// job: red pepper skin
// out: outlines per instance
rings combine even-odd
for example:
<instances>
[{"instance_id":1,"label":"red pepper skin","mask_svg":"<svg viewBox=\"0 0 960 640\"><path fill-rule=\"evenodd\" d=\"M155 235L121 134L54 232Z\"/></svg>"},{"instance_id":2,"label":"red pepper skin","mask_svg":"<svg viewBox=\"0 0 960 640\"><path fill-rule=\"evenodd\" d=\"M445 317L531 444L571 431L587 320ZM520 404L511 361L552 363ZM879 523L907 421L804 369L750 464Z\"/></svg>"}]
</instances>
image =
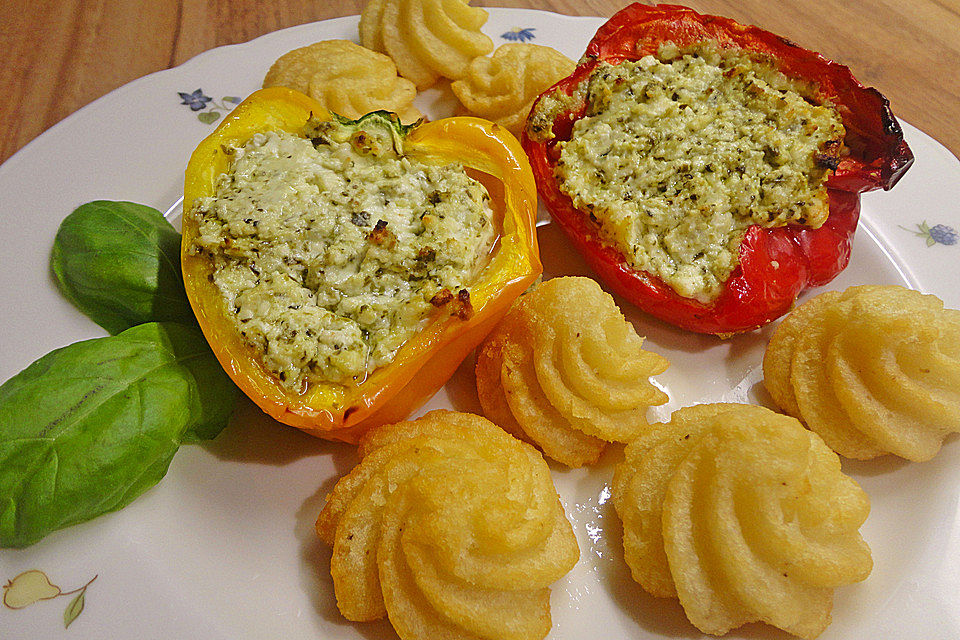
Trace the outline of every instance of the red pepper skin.
<instances>
[{"instance_id":1,"label":"red pepper skin","mask_svg":"<svg viewBox=\"0 0 960 640\"><path fill-rule=\"evenodd\" d=\"M599 227L560 190L554 172L560 149L557 143L570 138L573 124L585 114L586 104L576 105L553 120L554 138L548 141L533 140L525 129L521 140L533 167L539 193L547 209L591 267L615 291L645 311L665 321L694 332L727 335L756 329L787 313L803 289L828 283L848 265L853 237L859 216L859 193L879 188L891 189L914 160L886 98L876 90L859 84L847 67L828 60L777 35L721 17L702 15L682 6L635 4L622 9L597 31L574 73L547 90L572 95L580 83L586 80L602 60L614 64L655 53L665 41L684 46L712 39L722 47L755 51L768 57L787 76L814 82L822 99L836 105L846 130L844 145L849 151L828 181L830 215L819 229L793 225L767 229L756 225L749 227L739 249L739 263L718 297L708 305L679 295L659 278L631 267L622 254L599 237Z\"/></svg>"}]
</instances>

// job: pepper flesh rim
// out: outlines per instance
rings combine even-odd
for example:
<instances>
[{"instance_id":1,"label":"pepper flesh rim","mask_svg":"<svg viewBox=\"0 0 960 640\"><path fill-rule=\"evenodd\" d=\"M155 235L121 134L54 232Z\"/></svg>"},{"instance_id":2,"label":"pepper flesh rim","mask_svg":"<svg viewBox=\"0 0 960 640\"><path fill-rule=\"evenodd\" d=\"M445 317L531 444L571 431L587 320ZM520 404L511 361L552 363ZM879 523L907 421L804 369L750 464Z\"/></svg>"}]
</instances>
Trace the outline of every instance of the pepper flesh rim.
<instances>
[{"instance_id":1,"label":"pepper flesh rim","mask_svg":"<svg viewBox=\"0 0 960 640\"><path fill-rule=\"evenodd\" d=\"M827 183L830 199L830 215L818 230L797 225L768 229L752 224L746 231L738 253L739 262L716 299L707 304L681 296L655 275L632 268L623 253L599 237L599 230L559 187L554 173L558 142L568 139L574 123L585 115L586 101L560 111L551 120L556 136L549 140L533 139L525 126L521 140L534 169L539 194L554 219L590 265L606 283L641 309L667 322L695 332L725 336L758 328L787 313L802 290L829 282L847 266L858 217L860 192L878 188L891 189L913 162L913 156L886 99L876 89L863 87L846 67L762 29L717 16L702 15L684 6L634 4L622 9L596 31L575 71L536 98L533 112L544 98L557 92L570 97L602 61L617 63L655 53L662 43L672 42L680 47L714 39L721 47L734 47L764 54L787 76L816 83L821 95L827 88L849 134L844 140L855 145L854 153L844 158Z\"/></svg>"},{"instance_id":2,"label":"pepper flesh rim","mask_svg":"<svg viewBox=\"0 0 960 640\"><path fill-rule=\"evenodd\" d=\"M300 131L309 117L330 118L325 109L307 96L283 87L259 90L242 102L194 152L186 170L181 258L187 294L205 336L227 374L268 416L321 437L354 442L370 426L405 417L440 389L459 364L512 303L541 273L535 230L536 194L532 172L520 144L500 126L477 118L453 118L422 124L407 135L404 151L412 156L458 162L502 185L502 197L492 203L502 225L498 248L470 288L474 314L467 320L439 314L401 347L393 362L374 371L359 384L315 383L304 395L287 390L263 365L255 349L244 343L226 313L219 290L209 279L213 267L206 259L189 253L199 229L189 212L198 198L214 194L217 178L230 164L222 146L243 143L259 130Z\"/></svg>"}]
</instances>

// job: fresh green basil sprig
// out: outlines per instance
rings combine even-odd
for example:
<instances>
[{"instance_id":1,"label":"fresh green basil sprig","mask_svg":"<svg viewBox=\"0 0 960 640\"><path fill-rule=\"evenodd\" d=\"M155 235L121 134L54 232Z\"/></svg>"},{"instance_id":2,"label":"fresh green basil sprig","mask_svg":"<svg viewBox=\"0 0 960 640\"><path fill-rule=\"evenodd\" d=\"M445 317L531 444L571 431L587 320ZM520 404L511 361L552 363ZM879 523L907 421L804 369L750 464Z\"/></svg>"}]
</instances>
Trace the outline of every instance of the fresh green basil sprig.
<instances>
[{"instance_id":1,"label":"fresh green basil sprig","mask_svg":"<svg viewBox=\"0 0 960 640\"><path fill-rule=\"evenodd\" d=\"M83 341L49 353L0 386L0 547L28 546L54 531L121 508L161 480L181 443L212 439L226 426L239 392L220 366L196 325L184 292L179 267L179 235L157 210L131 203L98 201L81 206L60 225L50 264L64 294L107 331L119 335Z\"/></svg>"},{"instance_id":2,"label":"fresh green basil sprig","mask_svg":"<svg viewBox=\"0 0 960 640\"><path fill-rule=\"evenodd\" d=\"M142 323L152 321L170 321L194 323L195 319L185 294L180 263L180 235L159 211L147 206L129 202L95 201L80 206L62 222L55 239L51 257L51 268L62 293L82 311L112 335Z\"/></svg>"},{"instance_id":3,"label":"fresh green basil sprig","mask_svg":"<svg viewBox=\"0 0 960 640\"><path fill-rule=\"evenodd\" d=\"M224 427L233 409L236 390L213 355L199 330L179 323L144 323L115 336L82 341L49 353L0 386L0 543L5 547L30 545L50 532L123 507L162 478L182 441L210 439Z\"/></svg>"}]
</instances>

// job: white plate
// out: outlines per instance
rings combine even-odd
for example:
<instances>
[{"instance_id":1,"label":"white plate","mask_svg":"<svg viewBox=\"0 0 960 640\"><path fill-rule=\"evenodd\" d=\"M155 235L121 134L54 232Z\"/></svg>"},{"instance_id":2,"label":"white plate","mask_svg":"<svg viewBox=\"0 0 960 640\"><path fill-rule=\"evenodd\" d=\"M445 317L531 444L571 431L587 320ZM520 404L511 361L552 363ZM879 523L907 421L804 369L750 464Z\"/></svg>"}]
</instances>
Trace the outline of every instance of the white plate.
<instances>
[{"instance_id":1,"label":"white plate","mask_svg":"<svg viewBox=\"0 0 960 640\"><path fill-rule=\"evenodd\" d=\"M312 525L336 479L356 462L352 447L319 441L266 419L246 402L232 425L210 445L183 447L162 483L122 511L51 535L31 548L0 551L0 586L24 570L39 569L66 592L97 578L85 592L85 609L65 632L62 616L73 596L60 596L17 611L0 606L0 638L394 638L387 623L350 624L337 613L329 575L329 553L313 534ZM322 39L356 37L356 17L305 25L269 34L249 43L210 50L179 67L137 80L94 102L49 130L0 167L0 223L6 239L0 262L0 325L3 329L0 380L4 380L53 348L104 333L58 294L48 272L49 249L59 222L77 205L93 199L126 199L166 210L181 195L183 167L193 147L214 128L181 103L177 93L201 89L214 100L201 113L228 110L223 96L243 96L256 89L272 61L289 50ZM960 530L957 523L960 488L960 442L951 437L938 457L924 465L885 460L844 465L872 497L873 511L862 531L874 551L875 569L867 582L837 590L833 622L822 639L923 639L960 637ZM630 578L622 559L619 525L607 499L615 447L598 466L572 471L553 466L555 481L581 541L581 562L553 591L553 639L569 639L615 639L699 637L674 601L649 598ZM913 232L925 221L942 240L945 227L960 230L960 162L920 130L904 125L917 162L892 193L866 194L851 266L829 286L838 289L860 283L899 283L937 294L952 308L960 308L960 245L931 244ZM672 367L659 379L671 396L670 404L653 412L659 418L678 406L721 399L763 401L757 371L769 329L723 342L678 331L624 307L651 347L671 359ZM515 9L491 9L486 31L500 44L520 30L576 59L602 20ZM549 224L539 230L547 275L589 272ZM471 370L465 365L428 407L478 410ZM763 625L750 625L729 637L782 638L786 635ZM446 103L433 93L422 98L434 117Z\"/></svg>"}]
</instances>

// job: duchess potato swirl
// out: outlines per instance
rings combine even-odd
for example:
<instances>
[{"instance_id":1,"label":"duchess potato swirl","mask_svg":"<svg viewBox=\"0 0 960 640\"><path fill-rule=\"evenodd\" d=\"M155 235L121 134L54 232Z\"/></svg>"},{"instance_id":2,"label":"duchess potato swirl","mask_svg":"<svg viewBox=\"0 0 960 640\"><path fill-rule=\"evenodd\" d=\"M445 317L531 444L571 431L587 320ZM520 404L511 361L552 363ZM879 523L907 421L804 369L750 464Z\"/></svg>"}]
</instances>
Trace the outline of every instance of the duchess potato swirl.
<instances>
[{"instance_id":1,"label":"duchess potato swirl","mask_svg":"<svg viewBox=\"0 0 960 640\"><path fill-rule=\"evenodd\" d=\"M412 105L417 88L407 79L398 77L396 65L389 57L345 40L329 40L315 43L286 53L272 65L263 82L263 87L284 86L309 95L330 111L354 120L371 111L384 110L396 112L404 123L414 122L423 115Z\"/></svg>"},{"instance_id":2,"label":"duchess potato swirl","mask_svg":"<svg viewBox=\"0 0 960 640\"><path fill-rule=\"evenodd\" d=\"M486 415L510 433L533 442L550 457L572 467L595 462L608 441L626 442L648 429L646 414L649 407L665 403L668 396L650 382L649 377L663 372L670 365L663 357L643 349L643 339L623 316L610 295L605 293L595 281L581 277L553 278L521 297L480 347L476 371L479 397Z\"/></svg>"},{"instance_id":3,"label":"duchess potato swirl","mask_svg":"<svg viewBox=\"0 0 960 640\"><path fill-rule=\"evenodd\" d=\"M889 452L913 461L928 460L937 454L947 434L960 431L960 311L944 309L940 299L898 286L854 286L841 293L829 291L808 301L785 318L772 337L764 357L764 382L777 404L821 436L832 449L847 457L869 459Z\"/></svg>"},{"instance_id":4,"label":"duchess potato swirl","mask_svg":"<svg viewBox=\"0 0 960 640\"><path fill-rule=\"evenodd\" d=\"M573 72L576 63L551 47L522 43L508 43L497 48L491 57L477 57L472 61L463 77L451 84L451 88L464 107L472 114L497 122L519 137L533 102L540 94L561 79Z\"/></svg>"},{"instance_id":5,"label":"duchess potato swirl","mask_svg":"<svg viewBox=\"0 0 960 640\"><path fill-rule=\"evenodd\" d=\"M615 507L623 522L625 558L635 579L653 596L678 597L689 620L703 632L718 635L752 621L763 621L803 638L815 638L829 625L833 588L865 579L873 566L869 549L857 531L869 512L869 499L857 484L841 472L839 458L815 435L794 419L754 405L713 404L688 407L674 413L669 423L658 425L626 447L624 462L617 466L612 491Z\"/></svg>"},{"instance_id":6,"label":"duchess potato swirl","mask_svg":"<svg viewBox=\"0 0 960 640\"><path fill-rule=\"evenodd\" d=\"M479 31L489 16L483 9L469 6L468 0L369 0L362 13L359 27L360 41L365 47L388 54L394 60L401 75L415 83L419 90L433 85L440 77L455 79L462 77L471 61L492 51L494 47L491 39Z\"/></svg>"},{"instance_id":7,"label":"duchess potato swirl","mask_svg":"<svg viewBox=\"0 0 960 640\"><path fill-rule=\"evenodd\" d=\"M550 631L549 585L567 573L580 557L577 542L554 488L549 469L538 452L477 415L436 410L417 420L377 428L360 441L360 464L337 483L317 521L318 535L333 547L331 569L338 606L345 618L357 621L388 617L401 639L485 638L491 640L532 640L542 638Z\"/></svg>"}]
</instances>

